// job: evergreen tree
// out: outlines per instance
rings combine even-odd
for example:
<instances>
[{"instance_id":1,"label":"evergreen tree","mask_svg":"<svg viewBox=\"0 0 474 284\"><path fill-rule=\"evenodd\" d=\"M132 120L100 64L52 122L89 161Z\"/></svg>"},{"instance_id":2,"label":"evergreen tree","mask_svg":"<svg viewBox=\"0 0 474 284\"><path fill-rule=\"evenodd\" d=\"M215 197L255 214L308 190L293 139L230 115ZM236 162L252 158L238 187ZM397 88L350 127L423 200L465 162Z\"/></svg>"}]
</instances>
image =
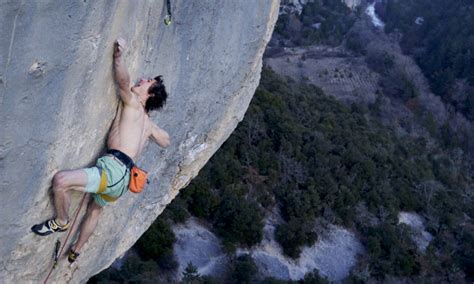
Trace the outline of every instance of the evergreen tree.
<instances>
[{"instance_id":1,"label":"evergreen tree","mask_svg":"<svg viewBox=\"0 0 474 284\"><path fill-rule=\"evenodd\" d=\"M189 284L195 284L200 283L200 275L198 272L197 267L192 264L192 262L188 262L188 263L183 273L182 283Z\"/></svg>"}]
</instances>

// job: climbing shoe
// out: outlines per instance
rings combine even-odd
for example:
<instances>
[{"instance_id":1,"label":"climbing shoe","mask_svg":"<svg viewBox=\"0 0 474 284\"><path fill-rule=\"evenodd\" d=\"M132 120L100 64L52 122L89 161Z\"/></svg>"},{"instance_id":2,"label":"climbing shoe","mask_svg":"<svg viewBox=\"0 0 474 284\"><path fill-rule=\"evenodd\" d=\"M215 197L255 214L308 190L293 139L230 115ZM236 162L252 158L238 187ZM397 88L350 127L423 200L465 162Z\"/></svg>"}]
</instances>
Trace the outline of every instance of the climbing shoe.
<instances>
[{"instance_id":1,"label":"climbing shoe","mask_svg":"<svg viewBox=\"0 0 474 284\"><path fill-rule=\"evenodd\" d=\"M62 232L66 231L69 227L69 222L64 225L59 225L55 219L55 218L48 220L43 223L38 224L31 227L31 230L35 233L39 235L44 236L51 234L55 232Z\"/></svg>"},{"instance_id":2,"label":"climbing shoe","mask_svg":"<svg viewBox=\"0 0 474 284\"><path fill-rule=\"evenodd\" d=\"M75 262L77 258L80 254L77 252L73 251L73 249L71 248L68 253L68 260L70 264L71 262L71 264Z\"/></svg>"}]
</instances>

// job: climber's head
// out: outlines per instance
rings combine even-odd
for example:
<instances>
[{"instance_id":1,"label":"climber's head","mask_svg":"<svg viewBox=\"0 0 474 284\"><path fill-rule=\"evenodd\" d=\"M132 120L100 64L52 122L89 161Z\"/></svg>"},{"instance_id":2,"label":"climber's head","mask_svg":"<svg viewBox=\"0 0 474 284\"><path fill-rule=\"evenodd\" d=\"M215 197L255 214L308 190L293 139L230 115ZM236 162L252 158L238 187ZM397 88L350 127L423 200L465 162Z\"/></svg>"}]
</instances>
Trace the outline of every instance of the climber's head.
<instances>
[{"instance_id":1,"label":"climber's head","mask_svg":"<svg viewBox=\"0 0 474 284\"><path fill-rule=\"evenodd\" d=\"M146 112L149 112L153 110L158 110L165 104L167 97L167 93L161 76L158 76L153 79L140 79L135 86L131 87L131 91L139 96L141 101L144 102Z\"/></svg>"},{"instance_id":2,"label":"climber's head","mask_svg":"<svg viewBox=\"0 0 474 284\"><path fill-rule=\"evenodd\" d=\"M154 78L154 81L148 89L147 92L149 96L147 100L146 101L145 108L146 112L152 111L153 110L157 110L161 109L166 102L167 97L168 95L166 91L164 83L161 75Z\"/></svg>"}]
</instances>

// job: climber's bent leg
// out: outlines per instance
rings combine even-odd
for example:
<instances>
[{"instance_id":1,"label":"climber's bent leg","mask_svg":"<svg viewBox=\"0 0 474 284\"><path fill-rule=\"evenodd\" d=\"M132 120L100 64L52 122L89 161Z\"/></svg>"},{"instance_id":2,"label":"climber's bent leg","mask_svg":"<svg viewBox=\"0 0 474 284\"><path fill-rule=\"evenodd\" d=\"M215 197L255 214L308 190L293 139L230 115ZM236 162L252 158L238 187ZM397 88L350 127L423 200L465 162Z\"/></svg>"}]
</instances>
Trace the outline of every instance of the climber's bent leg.
<instances>
[{"instance_id":1,"label":"climber's bent leg","mask_svg":"<svg viewBox=\"0 0 474 284\"><path fill-rule=\"evenodd\" d=\"M88 183L88 176L87 172L83 168L78 170L60 171L54 175L52 183L52 187L54 194L54 202L56 210L56 220L58 223L65 224L68 222L68 214L70 203L70 190L73 189L81 191L85 191L85 188Z\"/></svg>"},{"instance_id":2,"label":"climber's bent leg","mask_svg":"<svg viewBox=\"0 0 474 284\"><path fill-rule=\"evenodd\" d=\"M92 234L97 225L99 217L103 209L100 205L93 201L91 201L88 206L87 214L82 224L80 229L80 233L77 241L71 248L72 252L78 255L79 252ZM73 259L69 259L70 262L74 262L75 258Z\"/></svg>"},{"instance_id":3,"label":"climber's bent leg","mask_svg":"<svg viewBox=\"0 0 474 284\"><path fill-rule=\"evenodd\" d=\"M70 205L70 196L71 194L70 189L86 192L96 192L100 181L100 176L97 167L65 171L60 171L53 176L52 187L54 195L54 203L56 211L56 217L45 221L45 222L35 225L30 229L37 234L44 236L56 232L64 232L69 228L68 217L68 213Z\"/></svg>"}]
</instances>

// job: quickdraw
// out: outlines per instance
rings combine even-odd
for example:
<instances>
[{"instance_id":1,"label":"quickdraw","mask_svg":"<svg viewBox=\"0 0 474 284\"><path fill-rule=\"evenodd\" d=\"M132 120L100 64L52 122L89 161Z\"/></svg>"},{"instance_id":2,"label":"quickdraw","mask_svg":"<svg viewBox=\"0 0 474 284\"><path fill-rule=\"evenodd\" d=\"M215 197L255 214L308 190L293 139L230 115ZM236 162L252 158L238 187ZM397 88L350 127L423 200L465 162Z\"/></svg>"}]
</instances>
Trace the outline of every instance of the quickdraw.
<instances>
[{"instance_id":1,"label":"quickdraw","mask_svg":"<svg viewBox=\"0 0 474 284\"><path fill-rule=\"evenodd\" d=\"M61 245L61 243L59 239L58 238L55 245L55 249L53 255L54 262L53 264L53 268L54 270L57 266L58 261L59 257L59 253Z\"/></svg>"},{"instance_id":2,"label":"quickdraw","mask_svg":"<svg viewBox=\"0 0 474 284\"><path fill-rule=\"evenodd\" d=\"M166 0L167 11L167 15L165 16L164 21L165 25L167 25L167 26L171 24L172 23L172 19L171 8L170 0Z\"/></svg>"}]
</instances>

